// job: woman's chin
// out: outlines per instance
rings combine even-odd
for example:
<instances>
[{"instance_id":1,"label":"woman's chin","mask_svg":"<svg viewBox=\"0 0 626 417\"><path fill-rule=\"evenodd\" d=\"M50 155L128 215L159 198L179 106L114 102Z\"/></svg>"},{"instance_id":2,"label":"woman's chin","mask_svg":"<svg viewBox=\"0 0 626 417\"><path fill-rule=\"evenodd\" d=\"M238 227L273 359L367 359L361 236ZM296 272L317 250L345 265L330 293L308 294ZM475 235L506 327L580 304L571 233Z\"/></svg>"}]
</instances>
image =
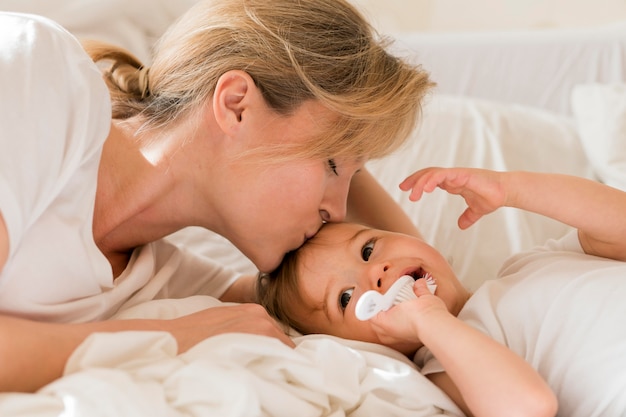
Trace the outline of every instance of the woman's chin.
<instances>
[{"instance_id":1,"label":"woman's chin","mask_svg":"<svg viewBox=\"0 0 626 417\"><path fill-rule=\"evenodd\" d=\"M271 272L279 266L282 260L283 255L274 255L265 252L261 253L257 253L245 254L258 269L258 270L262 272L267 273Z\"/></svg>"}]
</instances>

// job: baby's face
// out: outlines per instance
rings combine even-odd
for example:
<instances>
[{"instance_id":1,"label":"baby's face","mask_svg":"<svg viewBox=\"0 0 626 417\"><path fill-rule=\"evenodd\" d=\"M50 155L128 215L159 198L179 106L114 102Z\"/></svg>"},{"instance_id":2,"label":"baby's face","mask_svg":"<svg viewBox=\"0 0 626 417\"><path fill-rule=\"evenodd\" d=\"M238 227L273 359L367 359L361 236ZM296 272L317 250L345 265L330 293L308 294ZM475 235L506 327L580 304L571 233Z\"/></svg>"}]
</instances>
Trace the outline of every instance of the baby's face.
<instances>
[{"instance_id":1,"label":"baby's face","mask_svg":"<svg viewBox=\"0 0 626 417\"><path fill-rule=\"evenodd\" d=\"M301 249L298 268L299 288L306 305L294 306L298 321L305 324L310 333L324 333L346 338L382 344L368 321L361 321L355 317L355 306L360 296L368 290L374 290L385 293L394 282L404 275L410 275L417 279L428 273L436 280L437 288L435 295L441 298L452 313L458 314L468 293L460 283L446 261L440 253L420 239L405 235L372 229L357 224L340 223L325 225L316 236ZM389 346L399 351L409 352L417 346Z\"/></svg>"}]
</instances>

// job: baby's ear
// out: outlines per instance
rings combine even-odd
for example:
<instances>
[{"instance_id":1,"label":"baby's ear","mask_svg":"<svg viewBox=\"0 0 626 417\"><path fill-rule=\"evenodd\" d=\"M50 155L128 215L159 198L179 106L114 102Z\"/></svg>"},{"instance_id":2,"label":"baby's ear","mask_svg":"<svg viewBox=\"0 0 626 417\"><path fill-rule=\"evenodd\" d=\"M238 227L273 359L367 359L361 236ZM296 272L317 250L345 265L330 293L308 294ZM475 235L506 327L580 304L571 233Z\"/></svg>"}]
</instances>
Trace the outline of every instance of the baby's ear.
<instances>
[{"instance_id":1,"label":"baby's ear","mask_svg":"<svg viewBox=\"0 0 626 417\"><path fill-rule=\"evenodd\" d=\"M235 135L238 131L248 111L258 98L259 92L251 76L244 71L238 70L232 70L225 73L218 79L212 101L215 118L217 123L224 132L229 136Z\"/></svg>"}]
</instances>

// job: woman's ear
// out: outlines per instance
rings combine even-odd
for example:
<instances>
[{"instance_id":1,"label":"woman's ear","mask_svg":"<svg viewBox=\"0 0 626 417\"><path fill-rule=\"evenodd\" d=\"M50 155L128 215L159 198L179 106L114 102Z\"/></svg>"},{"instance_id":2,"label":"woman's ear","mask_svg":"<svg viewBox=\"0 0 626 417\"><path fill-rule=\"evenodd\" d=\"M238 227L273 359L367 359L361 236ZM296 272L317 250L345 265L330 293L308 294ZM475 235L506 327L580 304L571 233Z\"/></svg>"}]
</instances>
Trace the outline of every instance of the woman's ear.
<instances>
[{"instance_id":1,"label":"woman's ear","mask_svg":"<svg viewBox=\"0 0 626 417\"><path fill-rule=\"evenodd\" d=\"M259 92L251 76L244 71L238 70L232 70L223 74L218 80L213 97L213 106L216 122L225 133L230 136L236 134L240 127L250 108L258 98Z\"/></svg>"}]
</instances>

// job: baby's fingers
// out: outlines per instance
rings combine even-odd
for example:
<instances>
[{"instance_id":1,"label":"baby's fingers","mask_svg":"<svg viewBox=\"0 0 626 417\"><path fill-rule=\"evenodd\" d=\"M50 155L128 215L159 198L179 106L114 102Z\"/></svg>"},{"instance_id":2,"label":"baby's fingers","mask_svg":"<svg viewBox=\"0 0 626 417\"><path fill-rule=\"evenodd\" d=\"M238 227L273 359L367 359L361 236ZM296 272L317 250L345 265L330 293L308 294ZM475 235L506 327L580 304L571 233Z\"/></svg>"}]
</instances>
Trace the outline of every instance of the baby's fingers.
<instances>
[{"instance_id":1,"label":"baby's fingers","mask_svg":"<svg viewBox=\"0 0 626 417\"><path fill-rule=\"evenodd\" d=\"M412 190L409 197L412 201L416 201L420 199L423 192L423 189L417 185L421 175L419 174L423 171L418 171L408 177L399 184L399 188L403 191L407 191Z\"/></svg>"},{"instance_id":2,"label":"baby's fingers","mask_svg":"<svg viewBox=\"0 0 626 417\"><path fill-rule=\"evenodd\" d=\"M415 339L416 335L414 328L415 315L410 308L406 309L408 303L403 303L393 307L389 310L380 312L370 320L371 327L377 335L383 344L388 345Z\"/></svg>"},{"instance_id":3,"label":"baby's fingers","mask_svg":"<svg viewBox=\"0 0 626 417\"><path fill-rule=\"evenodd\" d=\"M424 192L430 193L439 186L440 182L445 178L445 174L441 169L435 168L427 168L416 172L408 177L400 183L400 189L404 191L412 190L408 198L412 201L418 201L422 196Z\"/></svg>"},{"instance_id":4,"label":"baby's fingers","mask_svg":"<svg viewBox=\"0 0 626 417\"><path fill-rule=\"evenodd\" d=\"M482 216L482 214L477 213L470 208L467 208L458 219L458 227L463 230L468 228L479 220Z\"/></svg>"},{"instance_id":5,"label":"baby's fingers","mask_svg":"<svg viewBox=\"0 0 626 417\"><path fill-rule=\"evenodd\" d=\"M430 290L429 290L425 279L419 279L415 281L413 288L414 292L418 298L419 297L431 294Z\"/></svg>"}]
</instances>

